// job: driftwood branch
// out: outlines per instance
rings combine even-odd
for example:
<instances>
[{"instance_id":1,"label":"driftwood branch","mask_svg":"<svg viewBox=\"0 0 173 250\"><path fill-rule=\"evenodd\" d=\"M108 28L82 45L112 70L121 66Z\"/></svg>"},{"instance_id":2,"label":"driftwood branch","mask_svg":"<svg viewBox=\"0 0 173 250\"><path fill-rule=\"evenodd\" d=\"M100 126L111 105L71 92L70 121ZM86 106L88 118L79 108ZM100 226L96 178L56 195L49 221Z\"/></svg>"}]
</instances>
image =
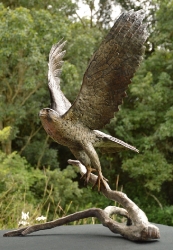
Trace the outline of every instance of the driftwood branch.
<instances>
[{"instance_id":1,"label":"driftwood branch","mask_svg":"<svg viewBox=\"0 0 173 250\"><path fill-rule=\"evenodd\" d=\"M103 226L108 227L112 232L116 234L120 234L124 237L130 240L135 241L145 241L153 239L159 239L160 237L159 229L154 225L148 222L148 220L144 212L133 202L128 198L126 194L118 191L112 191L107 183L105 183L106 189L102 184L101 191L105 197L111 200L116 201L121 204L124 208L117 207L113 206L107 206L104 210L97 208L93 208L75 213L56 220L19 229L8 232L3 235L7 237L14 236L23 236L31 233L36 231L54 228L54 227L63 225L67 223L86 218L91 217L95 217L99 219ZM109 217L114 214L118 214L127 218L127 223L118 223ZM75 165L79 167L81 175L83 175L86 173L86 169L79 161L69 160L68 162L73 165ZM94 185L97 179L97 176L91 173L89 182Z\"/></svg>"}]
</instances>

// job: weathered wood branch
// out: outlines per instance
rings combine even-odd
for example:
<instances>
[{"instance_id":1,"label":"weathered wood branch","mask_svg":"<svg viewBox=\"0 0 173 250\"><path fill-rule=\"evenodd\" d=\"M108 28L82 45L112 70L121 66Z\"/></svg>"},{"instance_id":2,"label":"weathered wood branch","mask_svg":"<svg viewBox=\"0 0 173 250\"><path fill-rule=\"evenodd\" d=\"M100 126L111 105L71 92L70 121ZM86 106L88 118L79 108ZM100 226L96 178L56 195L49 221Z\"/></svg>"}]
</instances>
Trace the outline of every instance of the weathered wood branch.
<instances>
[{"instance_id":1,"label":"weathered wood branch","mask_svg":"<svg viewBox=\"0 0 173 250\"><path fill-rule=\"evenodd\" d=\"M101 192L109 199L116 201L121 204L124 208L117 207L113 206L107 206L104 210L97 208L93 208L75 213L59 219L52 221L27 227L20 229L11 231L4 234L4 236L8 237L13 236L23 236L31 233L36 231L54 228L54 227L63 225L67 223L86 218L91 217L95 217L99 219L104 226L109 228L112 232L116 234L120 234L126 238L133 241L145 241L153 239L157 239L160 238L159 230L156 226L149 223L147 218L144 212L122 192L112 191L107 183L104 183L108 186L106 190L102 184L101 188ZM118 223L109 217L114 214L118 214L127 218L127 223ZM73 165L75 165L79 167L81 175L83 175L86 173L86 169L79 161L69 160L68 162ZM94 185L97 179L97 176L91 173L89 182Z\"/></svg>"},{"instance_id":2,"label":"weathered wood branch","mask_svg":"<svg viewBox=\"0 0 173 250\"><path fill-rule=\"evenodd\" d=\"M141 241L145 240L146 241L152 239L159 239L160 237L160 233L158 228L154 225L149 222L147 217L143 211L132 201L127 197L127 195L122 192L116 191L111 190L108 184L108 183L105 182L106 188L106 190L102 184L101 187L101 191L103 195L109 199L117 202L121 204L126 211L128 215L128 217L132 223L132 225L131 226L127 225L130 224L124 225L122 223L118 223L114 221L112 226L108 228L114 232L114 230L110 229L115 227L119 234L123 235L124 237L134 241L135 240ZM80 172L82 176L86 173L86 169L84 165L82 165L79 161L75 160L68 160L69 164L74 165L79 167ZM97 179L97 176L91 173L89 182L93 185L94 185ZM114 209L118 209L115 206Z\"/></svg>"}]
</instances>

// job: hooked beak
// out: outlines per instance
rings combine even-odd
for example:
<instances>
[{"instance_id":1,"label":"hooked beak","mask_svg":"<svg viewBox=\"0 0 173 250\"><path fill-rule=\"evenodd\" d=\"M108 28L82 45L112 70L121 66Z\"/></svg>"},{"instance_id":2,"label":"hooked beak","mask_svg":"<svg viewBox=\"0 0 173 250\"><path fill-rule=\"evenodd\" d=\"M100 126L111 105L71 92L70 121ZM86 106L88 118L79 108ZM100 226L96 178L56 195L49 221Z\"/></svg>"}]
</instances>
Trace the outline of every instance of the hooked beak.
<instances>
[{"instance_id":1,"label":"hooked beak","mask_svg":"<svg viewBox=\"0 0 173 250\"><path fill-rule=\"evenodd\" d=\"M43 110L40 110L38 115L40 116L38 117L44 116L42 117L47 116L48 113L46 109L42 109Z\"/></svg>"}]
</instances>

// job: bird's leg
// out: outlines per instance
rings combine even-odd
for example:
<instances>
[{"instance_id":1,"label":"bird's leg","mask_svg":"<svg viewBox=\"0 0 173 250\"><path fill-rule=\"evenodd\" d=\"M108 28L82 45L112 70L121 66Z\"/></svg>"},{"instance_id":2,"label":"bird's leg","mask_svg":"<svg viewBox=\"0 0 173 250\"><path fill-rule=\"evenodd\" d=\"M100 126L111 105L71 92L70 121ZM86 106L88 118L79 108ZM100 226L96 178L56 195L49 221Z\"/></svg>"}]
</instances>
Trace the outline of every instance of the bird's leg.
<instances>
[{"instance_id":1,"label":"bird's leg","mask_svg":"<svg viewBox=\"0 0 173 250\"><path fill-rule=\"evenodd\" d=\"M103 175L101 171L98 171L98 176L97 180L93 186L92 189L94 189L97 185L98 187L98 192L100 192L101 182L106 190L107 188L106 182L108 182L108 181Z\"/></svg>"},{"instance_id":2,"label":"bird's leg","mask_svg":"<svg viewBox=\"0 0 173 250\"><path fill-rule=\"evenodd\" d=\"M86 178L86 180L85 180L87 184L88 184L90 177L91 172L96 170L91 168L92 167L87 167Z\"/></svg>"},{"instance_id":3,"label":"bird's leg","mask_svg":"<svg viewBox=\"0 0 173 250\"><path fill-rule=\"evenodd\" d=\"M97 185L98 187L98 192L100 192L101 182L106 190L106 187L107 189L106 184L105 182L109 181L103 176L103 175L101 171L98 171L98 177L95 183L92 188L93 190ZM88 166L87 168L86 166L87 171L82 177L82 179L85 178L85 185L87 186L88 183L90 178L90 174L95 171L97 171L96 169L92 168L90 167L92 166Z\"/></svg>"},{"instance_id":4,"label":"bird's leg","mask_svg":"<svg viewBox=\"0 0 173 250\"><path fill-rule=\"evenodd\" d=\"M83 149L89 158L92 166L93 166L96 171L98 171L98 178L93 188L97 185L98 185L98 190L100 193L100 188L101 184L101 182L106 189L107 189L107 186L105 182L106 180L107 182L106 178L104 178L102 174L100 162L97 154L92 144L93 143L86 142L88 143L83 144ZM85 165L87 169L86 177L86 181L89 181L89 177L92 170L92 169L90 166L88 169L86 165Z\"/></svg>"},{"instance_id":5,"label":"bird's leg","mask_svg":"<svg viewBox=\"0 0 173 250\"><path fill-rule=\"evenodd\" d=\"M92 166L88 166L86 167L87 171L82 177L82 179L85 178L85 181L86 187L88 183L90 178L90 174L94 171L95 171L97 170L91 167Z\"/></svg>"}]
</instances>

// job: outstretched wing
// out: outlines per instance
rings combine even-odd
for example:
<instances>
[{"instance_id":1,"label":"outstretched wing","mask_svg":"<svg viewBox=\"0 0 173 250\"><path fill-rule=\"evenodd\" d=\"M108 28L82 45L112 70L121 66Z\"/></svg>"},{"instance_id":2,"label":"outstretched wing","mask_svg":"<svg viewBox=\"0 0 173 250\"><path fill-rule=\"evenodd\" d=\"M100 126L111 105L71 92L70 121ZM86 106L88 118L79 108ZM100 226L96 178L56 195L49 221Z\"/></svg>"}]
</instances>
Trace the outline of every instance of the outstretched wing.
<instances>
[{"instance_id":1,"label":"outstretched wing","mask_svg":"<svg viewBox=\"0 0 173 250\"><path fill-rule=\"evenodd\" d=\"M49 56L49 62L48 67L49 65L48 76L48 85L50 93L51 101L51 108L57 112L58 112L59 115L63 115L71 106L70 102L67 99L62 92L60 88L60 79L61 69L63 62L62 60L64 55L66 51L62 51L63 48L66 42L63 42L62 44L62 40L57 43L58 44L53 45L50 51Z\"/></svg>"},{"instance_id":2,"label":"outstretched wing","mask_svg":"<svg viewBox=\"0 0 173 250\"><path fill-rule=\"evenodd\" d=\"M93 56L84 75L81 89L77 98L71 108L64 116L65 119L72 119L80 121L83 125L88 127L91 129L99 129L106 125L114 115L114 112L118 111L118 106L122 103L122 99L127 95L125 91L133 76L142 58L142 56L145 47L143 45L147 37L146 25L142 24L144 16L140 11L135 12L130 10L129 12L120 16L106 37L101 44L99 48Z\"/></svg>"}]
</instances>

